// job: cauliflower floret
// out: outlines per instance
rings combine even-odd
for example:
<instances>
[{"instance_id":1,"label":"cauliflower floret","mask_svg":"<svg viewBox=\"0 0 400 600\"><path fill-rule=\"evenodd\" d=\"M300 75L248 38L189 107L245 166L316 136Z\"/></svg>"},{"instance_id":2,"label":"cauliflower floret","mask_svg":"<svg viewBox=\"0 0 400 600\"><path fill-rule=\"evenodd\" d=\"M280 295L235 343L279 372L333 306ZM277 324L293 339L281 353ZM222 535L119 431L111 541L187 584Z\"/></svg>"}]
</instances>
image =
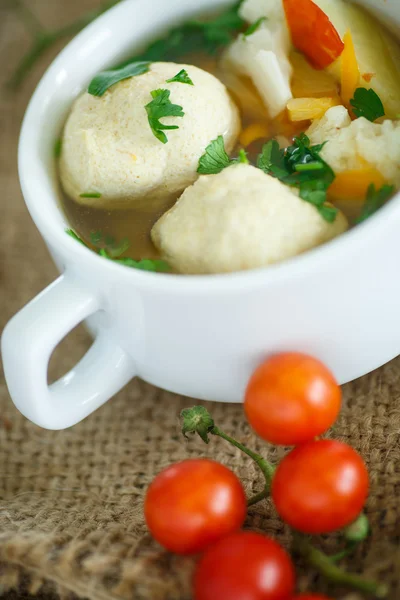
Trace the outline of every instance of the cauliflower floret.
<instances>
[{"instance_id":1,"label":"cauliflower floret","mask_svg":"<svg viewBox=\"0 0 400 600\"><path fill-rule=\"evenodd\" d=\"M240 16L250 24L255 22L262 17L267 17L270 23L285 22L285 15L282 1L272 0L246 0L242 4L239 11Z\"/></svg>"},{"instance_id":2,"label":"cauliflower floret","mask_svg":"<svg viewBox=\"0 0 400 600\"><path fill-rule=\"evenodd\" d=\"M250 36L239 35L237 39L225 53L222 64L228 70L233 70L239 74L250 77L260 94L271 118L275 117L286 108L287 103L292 97L291 87L290 83L293 69L289 60L289 54L291 47L291 42L282 3L275 0L246 0L240 10L241 17L252 23L264 16L269 19L262 23L256 31Z\"/></svg>"},{"instance_id":3,"label":"cauliflower floret","mask_svg":"<svg viewBox=\"0 0 400 600\"><path fill-rule=\"evenodd\" d=\"M336 173L365 167L366 162L377 169L388 183L400 187L400 121L393 121L387 120L382 123L373 123L361 117L352 122L346 109L338 106L330 109L321 120L314 122L307 132L312 144L327 142L321 153L322 158L327 162Z\"/></svg>"},{"instance_id":4,"label":"cauliflower floret","mask_svg":"<svg viewBox=\"0 0 400 600\"><path fill-rule=\"evenodd\" d=\"M238 110L223 84L214 76L194 66L171 63L153 63L148 73L122 81L109 89L101 98L85 93L75 102L65 127L60 165L61 180L66 193L73 199L82 204L111 208L129 206L147 210L162 209L197 179L198 162L208 144L218 136L223 135L227 151L232 152L240 130L240 119ZM161 120L164 124L177 125L179 129L167 132L169 141L164 145L154 136L149 124L145 106L152 100L151 92L160 88L171 90L170 102L181 105L185 114L184 118L168 117ZM186 69L194 84L166 83L167 79L173 78L181 69ZM82 198L81 193L97 192L101 194L101 198Z\"/></svg>"},{"instance_id":5,"label":"cauliflower floret","mask_svg":"<svg viewBox=\"0 0 400 600\"><path fill-rule=\"evenodd\" d=\"M182 274L206 274L232 272L267 266L297 255L330 240L346 230L348 226L345 216L339 212L334 223L326 222L315 207L304 201L290 188L253 166L240 164L229 167L217 175L203 176L192 186L185 191L174 207L161 217L152 229L152 239L167 261Z\"/></svg>"},{"instance_id":6,"label":"cauliflower floret","mask_svg":"<svg viewBox=\"0 0 400 600\"><path fill-rule=\"evenodd\" d=\"M335 136L341 129L351 125L351 119L348 111L342 104L329 109L321 119L314 121L308 130L307 134L314 144L321 144Z\"/></svg>"}]
</instances>

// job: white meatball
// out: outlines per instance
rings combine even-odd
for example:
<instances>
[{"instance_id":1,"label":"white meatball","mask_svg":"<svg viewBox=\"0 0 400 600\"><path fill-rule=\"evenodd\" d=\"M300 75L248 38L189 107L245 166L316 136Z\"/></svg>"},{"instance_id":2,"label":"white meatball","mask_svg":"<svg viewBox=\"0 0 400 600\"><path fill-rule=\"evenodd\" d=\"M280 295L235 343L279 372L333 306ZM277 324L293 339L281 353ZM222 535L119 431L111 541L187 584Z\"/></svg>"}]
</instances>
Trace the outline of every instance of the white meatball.
<instances>
[{"instance_id":1,"label":"white meatball","mask_svg":"<svg viewBox=\"0 0 400 600\"><path fill-rule=\"evenodd\" d=\"M161 217L152 229L152 239L166 260L179 272L189 274L206 274L232 272L266 266L300 254L335 237L347 229L347 222L342 212L338 214L334 223L325 221L315 207L304 201L290 188L258 169L249 165L233 165L217 175L203 176L192 186L185 191L174 207Z\"/></svg>"},{"instance_id":2,"label":"white meatball","mask_svg":"<svg viewBox=\"0 0 400 600\"><path fill-rule=\"evenodd\" d=\"M198 162L210 142L220 135L224 136L226 149L229 153L234 147L240 128L239 112L223 84L212 75L196 67L171 63L153 63L148 73L128 79L112 86L101 98L85 93L76 101L65 126L60 164L61 180L66 193L73 199L82 204L111 208L135 206L145 210L152 210L159 205L163 207L166 199L176 196L197 179ZM178 125L179 129L165 132L169 140L165 145L155 137L150 127L145 106L152 101L151 91L165 88L171 91L170 101L183 107L185 117L166 117L160 121L168 125ZM182 69L186 69L194 85L165 82L177 74ZM82 198L81 194L95 192L101 194L101 198Z\"/></svg>"},{"instance_id":3,"label":"white meatball","mask_svg":"<svg viewBox=\"0 0 400 600\"><path fill-rule=\"evenodd\" d=\"M314 122L307 132L313 145L327 142L320 154L337 174L347 170L364 168L366 163L376 168L388 183L400 187L400 121L386 120L382 123L373 123L362 117L352 121L345 107L338 106L328 110L322 119Z\"/></svg>"}]
</instances>

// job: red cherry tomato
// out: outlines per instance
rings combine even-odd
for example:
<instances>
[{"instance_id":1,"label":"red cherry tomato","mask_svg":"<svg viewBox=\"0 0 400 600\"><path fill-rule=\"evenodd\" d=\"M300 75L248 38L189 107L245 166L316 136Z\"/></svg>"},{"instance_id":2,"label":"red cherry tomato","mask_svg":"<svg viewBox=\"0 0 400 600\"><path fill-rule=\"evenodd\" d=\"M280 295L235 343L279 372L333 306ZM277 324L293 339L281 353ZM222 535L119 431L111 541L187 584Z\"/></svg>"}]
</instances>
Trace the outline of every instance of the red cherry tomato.
<instances>
[{"instance_id":1,"label":"red cherry tomato","mask_svg":"<svg viewBox=\"0 0 400 600\"><path fill-rule=\"evenodd\" d=\"M342 53L344 49L344 44L335 28L326 14L311 0L283 0L286 17L291 34L294 46L302 52L316 68L323 69L327 67L337 59Z\"/></svg>"},{"instance_id":2,"label":"red cherry tomato","mask_svg":"<svg viewBox=\"0 0 400 600\"><path fill-rule=\"evenodd\" d=\"M331 532L349 525L358 517L367 499L369 483L368 473L364 462L359 454L349 446L340 442L328 440L322 440L308 443L298 447L285 457L276 470L272 484L272 496L280 516L292 527L305 533L320 534Z\"/></svg>"},{"instance_id":3,"label":"red cherry tomato","mask_svg":"<svg viewBox=\"0 0 400 600\"><path fill-rule=\"evenodd\" d=\"M295 573L291 559L278 543L266 536L250 532L240 532L225 538L209 549L200 561L197 567L194 582L194 600L288 600L294 592Z\"/></svg>"},{"instance_id":4,"label":"red cherry tomato","mask_svg":"<svg viewBox=\"0 0 400 600\"><path fill-rule=\"evenodd\" d=\"M260 437L274 444L289 445L297 445L311 440L325 432L336 421L341 405L341 390L331 372L319 361L309 356L299 353L284 353L273 356L260 365L250 380L245 397L245 411L250 424Z\"/></svg>"},{"instance_id":5,"label":"red cherry tomato","mask_svg":"<svg viewBox=\"0 0 400 600\"><path fill-rule=\"evenodd\" d=\"M220 463L205 459L187 460L168 467L157 476L148 489L145 501L145 516L149 530L155 539L169 551L181 554L188 554L200 552L219 539L241 528L247 514L247 504L244 490L239 480L234 473Z\"/></svg>"}]
</instances>

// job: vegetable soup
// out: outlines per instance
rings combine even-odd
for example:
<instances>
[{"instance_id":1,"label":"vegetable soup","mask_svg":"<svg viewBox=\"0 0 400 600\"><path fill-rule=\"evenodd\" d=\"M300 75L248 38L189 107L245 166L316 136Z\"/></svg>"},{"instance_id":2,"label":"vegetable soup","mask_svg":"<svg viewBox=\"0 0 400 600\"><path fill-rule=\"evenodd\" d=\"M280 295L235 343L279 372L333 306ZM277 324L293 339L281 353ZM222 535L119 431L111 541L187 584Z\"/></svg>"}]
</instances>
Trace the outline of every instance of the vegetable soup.
<instances>
[{"instance_id":1,"label":"vegetable soup","mask_svg":"<svg viewBox=\"0 0 400 600\"><path fill-rule=\"evenodd\" d=\"M193 20L179 26L121 66L98 74L73 105L62 135L55 148L63 191L63 207L71 228L66 232L105 258L133 268L187 274L212 274L264 267L293 257L332 239L374 214L400 188L400 45L383 26L361 8L339 0L245 0L213 18Z\"/></svg>"}]
</instances>

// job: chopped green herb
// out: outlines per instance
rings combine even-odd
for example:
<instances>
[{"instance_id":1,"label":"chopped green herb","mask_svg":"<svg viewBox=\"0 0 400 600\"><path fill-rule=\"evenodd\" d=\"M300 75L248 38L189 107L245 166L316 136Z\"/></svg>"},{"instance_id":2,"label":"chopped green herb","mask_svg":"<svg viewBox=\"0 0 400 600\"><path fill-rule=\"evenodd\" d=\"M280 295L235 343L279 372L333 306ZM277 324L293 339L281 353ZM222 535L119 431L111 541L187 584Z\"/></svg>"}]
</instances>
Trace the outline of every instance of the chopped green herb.
<instances>
[{"instance_id":1,"label":"chopped green herb","mask_svg":"<svg viewBox=\"0 0 400 600\"><path fill-rule=\"evenodd\" d=\"M322 180L317 180L315 181L304 182L300 184L300 197L304 200L314 205L325 220L331 223L335 221L338 211L334 206L327 204L327 188L326 183Z\"/></svg>"},{"instance_id":2,"label":"chopped green herb","mask_svg":"<svg viewBox=\"0 0 400 600\"><path fill-rule=\"evenodd\" d=\"M88 93L95 96L100 97L113 85L123 80L149 72L150 62L146 61L141 61L139 62L132 62L123 67L105 71L98 74L91 82L88 89Z\"/></svg>"},{"instance_id":3,"label":"chopped green herb","mask_svg":"<svg viewBox=\"0 0 400 600\"><path fill-rule=\"evenodd\" d=\"M220 135L207 146L205 153L200 159L197 171L199 174L206 175L214 175L222 172L225 168L234 164L251 164L247 156L247 152L243 149L240 150L237 158L230 158L227 153L225 147L223 135Z\"/></svg>"},{"instance_id":4,"label":"chopped green herb","mask_svg":"<svg viewBox=\"0 0 400 600\"><path fill-rule=\"evenodd\" d=\"M55 143L54 146L54 156L55 158L59 158L61 156L62 148L62 138L58 138Z\"/></svg>"},{"instance_id":5,"label":"chopped green herb","mask_svg":"<svg viewBox=\"0 0 400 600\"><path fill-rule=\"evenodd\" d=\"M239 2L214 19L203 21L196 20L187 22L169 31L166 36L152 43L139 55L137 55L124 63L126 65L133 61L147 61L154 62L161 61L172 62L189 53L204 50L213 56L223 47L229 44L238 33L245 27L245 23L238 14L238 10L241 3Z\"/></svg>"},{"instance_id":6,"label":"chopped green herb","mask_svg":"<svg viewBox=\"0 0 400 600\"><path fill-rule=\"evenodd\" d=\"M288 176L290 172L285 164L285 151L280 148L279 143L275 140L271 140L263 146L262 153L258 156L257 167L264 171L265 173L270 174L279 179L282 179Z\"/></svg>"},{"instance_id":7,"label":"chopped green herb","mask_svg":"<svg viewBox=\"0 0 400 600\"><path fill-rule=\"evenodd\" d=\"M92 244L96 246L97 245L100 243L103 237L103 235L101 231L94 231L96 232L91 232L90 236L90 240Z\"/></svg>"},{"instance_id":8,"label":"chopped green herb","mask_svg":"<svg viewBox=\"0 0 400 600\"><path fill-rule=\"evenodd\" d=\"M350 101L351 106L353 107L353 111L356 117L364 117L372 122L381 117L385 116L385 112L383 104L380 98L373 89L357 88L352 99Z\"/></svg>"},{"instance_id":9,"label":"chopped green herb","mask_svg":"<svg viewBox=\"0 0 400 600\"><path fill-rule=\"evenodd\" d=\"M242 164L250 164L250 162L247 156L247 152L243 149L240 149L238 157L235 161L236 162Z\"/></svg>"},{"instance_id":10,"label":"chopped green herb","mask_svg":"<svg viewBox=\"0 0 400 600\"><path fill-rule=\"evenodd\" d=\"M325 185L323 181L315 180L317 181L308 182L308 186L300 185L300 197L304 200L318 207L323 205L326 200L326 189Z\"/></svg>"},{"instance_id":11,"label":"chopped green herb","mask_svg":"<svg viewBox=\"0 0 400 600\"><path fill-rule=\"evenodd\" d=\"M272 140L265 144L262 152L258 159L257 166L265 172L277 178L287 185L299 188L301 198L315 206L326 221L331 222L335 220L338 210L327 203L327 190L335 178L334 172L320 156L324 144L312 146L309 139L304 133L299 136L294 138L294 143L285 150L280 148L277 140Z\"/></svg>"},{"instance_id":12,"label":"chopped green herb","mask_svg":"<svg viewBox=\"0 0 400 600\"><path fill-rule=\"evenodd\" d=\"M104 238L104 242L106 246L111 246L115 244L116 242L115 237L110 235L108 235Z\"/></svg>"},{"instance_id":13,"label":"chopped green herb","mask_svg":"<svg viewBox=\"0 0 400 600\"><path fill-rule=\"evenodd\" d=\"M125 266L141 270L153 272L170 272L171 270L170 266L165 261L157 259L145 259L138 261L128 258L124 258L122 259L118 259L114 261Z\"/></svg>"},{"instance_id":14,"label":"chopped green herb","mask_svg":"<svg viewBox=\"0 0 400 600\"><path fill-rule=\"evenodd\" d=\"M161 123L159 119L166 117L182 117L185 115L181 106L171 103L170 98L171 90L161 89L150 92L153 100L145 106L148 116L149 123L155 137L163 143L165 144L169 141L163 130L175 130L180 128L176 125L166 125Z\"/></svg>"},{"instance_id":15,"label":"chopped green herb","mask_svg":"<svg viewBox=\"0 0 400 600\"><path fill-rule=\"evenodd\" d=\"M171 83L175 82L194 86L194 84L188 73L185 69L182 69L179 73L172 78L168 80L166 80L166 83Z\"/></svg>"},{"instance_id":16,"label":"chopped green herb","mask_svg":"<svg viewBox=\"0 0 400 600\"><path fill-rule=\"evenodd\" d=\"M313 162L306 163L304 164L300 163L295 165L295 169L297 172L314 171L319 170L323 170L324 166L322 162L313 161Z\"/></svg>"},{"instance_id":17,"label":"chopped green herb","mask_svg":"<svg viewBox=\"0 0 400 600\"><path fill-rule=\"evenodd\" d=\"M99 255L121 265L136 269L154 272L167 272L172 271L170 267L165 261L156 259L144 259L137 261L131 258L125 257L127 258L114 259L104 248L99 251Z\"/></svg>"},{"instance_id":18,"label":"chopped green herb","mask_svg":"<svg viewBox=\"0 0 400 600\"><path fill-rule=\"evenodd\" d=\"M334 223L336 219L338 213L338 209L334 206L329 204L323 204L319 206L318 205L318 210L321 215L326 221L330 223Z\"/></svg>"},{"instance_id":19,"label":"chopped green herb","mask_svg":"<svg viewBox=\"0 0 400 600\"><path fill-rule=\"evenodd\" d=\"M198 28L202 34L204 39L205 49L211 54L215 54L219 48L228 45L232 40L232 36L243 28L244 22L239 15L237 5L224 13L218 16L214 20L208 21L192 21L188 23L189 27Z\"/></svg>"},{"instance_id":20,"label":"chopped green herb","mask_svg":"<svg viewBox=\"0 0 400 600\"><path fill-rule=\"evenodd\" d=\"M258 30L262 23L268 20L266 16L262 17L261 17L256 21L244 32L244 36L249 36L256 32Z\"/></svg>"},{"instance_id":21,"label":"chopped green herb","mask_svg":"<svg viewBox=\"0 0 400 600\"><path fill-rule=\"evenodd\" d=\"M107 247L112 258L117 258L119 257L127 251L130 247L130 243L128 239L129 238L124 238L118 244L114 242L113 244L108 244Z\"/></svg>"},{"instance_id":22,"label":"chopped green herb","mask_svg":"<svg viewBox=\"0 0 400 600\"><path fill-rule=\"evenodd\" d=\"M119 264L129 267L147 271L158 272L170 272L171 268L165 261L156 259L144 259L137 261L129 257L123 258L116 258L128 249L129 243L127 239L123 239L119 246L119 254L113 254L111 249L101 248L98 252L98 254L103 257ZM71 229L67 229L66 233L78 242L90 249L90 247ZM93 244L98 243L103 238L103 234L99 231L97 232L92 232L90 237Z\"/></svg>"},{"instance_id":23,"label":"chopped green herb","mask_svg":"<svg viewBox=\"0 0 400 600\"><path fill-rule=\"evenodd\" d=\"M329 179L329 185L334 180L335 176L332 170L319 155L325 144L321 144L312 146L309 137L303 133L294 138L294 143L284 151L285 161L291 173L303 171L322 171L322 173L308 174L304 173L303 177L307 179L312 178L325 178ZM316 163L320 164L318 168L314 167ZM311 163L312 169L308 168ZM301 168L306 164L306 168Z\"/></svg>"},{"instance_id":24,"label":"chopped green herb","mask_svg":"<svg viewBox=\"0 0 400 600\"><path fill-rule=\"evenodd\" d=\"M359 224L367 219L383 206L388 199L392 196L395 191L395 187L391 185L383 185L378 191L373 183L371 184L368 189L365 203L363 207L361 215L358 220Z\"/></svg>"},{"instance_id":25,"label":"chopped green herb","mask_svg":"<svg viewBox=\"0 0 400 600\"><path fill-rule=\"evenodd\" d=\"M220 135L207 146L205 153L199 160L199 166L197 170L198 174L217 174L230 165L231 161L225 149L224 140L223 136Z\"/></svg>"},{"instance_id":26,"label":"chopped green herb","mask_svg":"<svg viewBox=\"0 0 400 600\"><path fill-rule=\"evenodd\" d=\"M68 235L83 245L86 246L85 242L71 229L67 229L66 232Z\"/></svg>"},{"instance_id":27,"label":"chopped green herb","mask_svg":"<svg viewBox=\"0 0 400 600\"><path fill-rule=\"evenodd\" d=\"M80 194L81 199L82 198L92 198L96 199L101 198L102 194L98 192L87 192Z\"/></svg>"},{"instance_id":28,"label":"chopped green herb","mask_svg":"<svg viewBox=\"0 0 400 600\"><path fill-rule=\"evenodd\" d=\"M98 246L102 243L106 246L102 250L106 249L111 258L118 258L123 254L129 249L130 245L128 238L125 238L118 243L116 242L115 237L109 235L104 237L102 231L97 231L90 234L90 240L93 246Z\"/></svg>"}]
</instances>

